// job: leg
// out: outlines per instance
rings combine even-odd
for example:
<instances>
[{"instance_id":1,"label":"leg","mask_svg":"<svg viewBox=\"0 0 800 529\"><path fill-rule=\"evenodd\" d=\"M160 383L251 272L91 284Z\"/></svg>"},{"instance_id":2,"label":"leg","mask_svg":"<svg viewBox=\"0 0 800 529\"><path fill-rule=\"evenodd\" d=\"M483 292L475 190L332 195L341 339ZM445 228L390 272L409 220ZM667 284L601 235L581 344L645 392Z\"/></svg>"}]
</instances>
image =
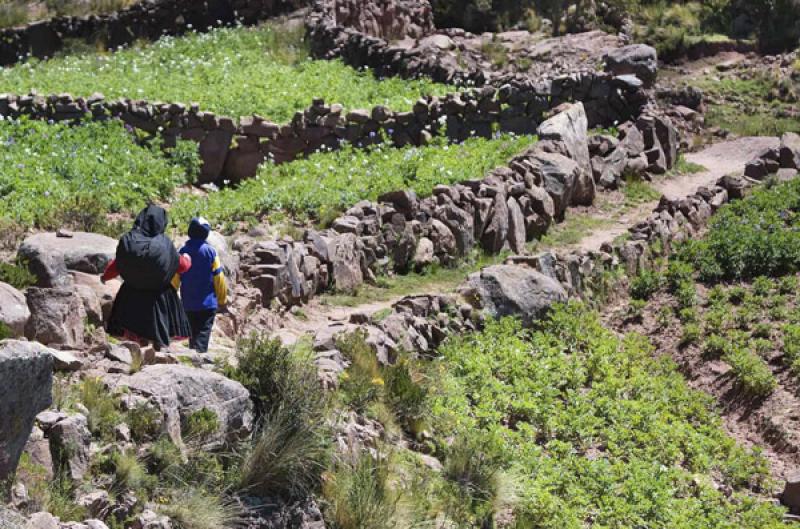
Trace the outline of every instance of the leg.
<instances>
[{"instance_id":1,"label":"leg","mask_svg":"<svg viewBox=\"0 0 800 529\"><path fill-rule=\"evenodd\" d=\"M190 326L191 332L189 339L189 347L192 349L197 349L196 344L197 337L200 331L201 331L202 317L203 312L199 311L186 311L186 315Z\"/></svg>"},{"instance_id":2,"label":"leg","mask_svg":"<svg viewBox=\"0 0 800 529\"><path fill-rule=\"evenodd\" d=\"M193 327L193 335L194 345L193 349L201 353L207 352L211 334L215 318L216 310L213 309L196 313L198 316L198 325L196 334Z\"/></svg>"}]
</instances>

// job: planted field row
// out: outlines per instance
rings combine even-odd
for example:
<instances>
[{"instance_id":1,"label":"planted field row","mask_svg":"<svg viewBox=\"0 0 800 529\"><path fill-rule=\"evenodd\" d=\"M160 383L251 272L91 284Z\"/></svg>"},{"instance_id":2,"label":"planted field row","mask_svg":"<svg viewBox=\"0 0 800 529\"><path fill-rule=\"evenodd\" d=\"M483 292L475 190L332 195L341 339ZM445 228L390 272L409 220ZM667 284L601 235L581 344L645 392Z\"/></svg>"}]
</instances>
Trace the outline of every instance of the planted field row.
<instances>
[{"instance_id":1,"label":"planted field row","mask_svg":"<svg viewBox=\"0 0 800 529\"><path fill-rule=\"evenodd\" d=\"M0 71L0 93L67 93L87 97L98 91L110 98L125 98L183 103L198 103L203 110L236 117L257 114L276 122L288 122L295 113L308 107L314 98L322 98L352 108L385 105L395 110L410 110L413 103L423 95L442 95L454 89L425 80L377 79L368 71L358 71L338 61L311 61L303 39L303 31L273 24L260 26L218 29L202 34L191 34L181 37L164 37L155 43L111 53L93 50L81 50L45 61L31 61Z\"/></svg>"},{"instance_id":2,"label":"planted field row","mask_svg":"<svg viewBox=\"0 0 800 529\"><path fill-rule=\"evenodd\" d=\"M338 151L317 153L308 158L282 164L266 163L262 165L257 176L241 183L238 187L212 192L205 197L191 196L180 197L172 206L171 210L175 219L184 219L200 213L217 223L254 221L266 214L281 211L303 218L332 220L337 214L362 200L376 201L383 193L399 190L413 191L420 197L429 196L436 185L451 184L466 180L482 178L489 171L504 164L512 157L534 143L536 137L503 135L494 139L472 138L460 144L449 144L442 137L426 147L393 148L383 143L363 150L349 146Z\"/></svg>"}]
</instances>

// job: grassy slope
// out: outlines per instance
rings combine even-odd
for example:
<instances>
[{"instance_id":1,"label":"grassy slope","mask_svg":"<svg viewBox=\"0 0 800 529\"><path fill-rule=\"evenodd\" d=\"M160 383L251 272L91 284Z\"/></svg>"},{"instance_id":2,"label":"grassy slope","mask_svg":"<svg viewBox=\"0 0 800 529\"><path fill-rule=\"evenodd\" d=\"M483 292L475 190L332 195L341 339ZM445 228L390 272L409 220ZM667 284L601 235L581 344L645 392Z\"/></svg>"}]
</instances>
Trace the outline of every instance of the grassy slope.
<instances>
[{"instance_id":1,"label":"grassy slope","mask_svg":"<svg viewBox=\"0 0 800 529\"><path fill-rule=\"evenodd\" d=\"M338 61L312 61L302 39L302 28L290 29L280 26L267 24L259 27L220 29L204 34L194 34L183 37L166 37L155 43L110 53L87 50L43 62L33 61L0 71L0 92L25 93L34 90L43 93L70 93L84 97L98 91L110 98L124 97L185 103L198 102L201 109L235 117L258 114L277 122L287 122L296 111L306 108L317 97L352 108L384 104L396 110L408 110L421 95L446 93L454 88L424 80L407 81L397 78L377 80L367 71L357 71Z\"/></svg>"}]
</instances>

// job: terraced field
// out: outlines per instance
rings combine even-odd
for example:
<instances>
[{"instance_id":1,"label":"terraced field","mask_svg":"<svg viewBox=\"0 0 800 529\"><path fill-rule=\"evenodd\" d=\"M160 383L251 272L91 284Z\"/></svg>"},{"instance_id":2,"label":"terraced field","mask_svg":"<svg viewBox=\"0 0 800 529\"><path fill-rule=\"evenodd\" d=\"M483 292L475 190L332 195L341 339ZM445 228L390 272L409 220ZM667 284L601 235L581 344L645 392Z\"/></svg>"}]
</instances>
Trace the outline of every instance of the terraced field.
<instances>
[{"instance_id":1,"label":"terraced field","mask_svg":"<svg viewBox=\"0 0 800 529\"><path fill-rule=\"evenodd\" d=\"M454 88L424 80L375 79L369 71L358 71L338 61L311 60L303 40L303 29L268 23L258 27L219 29L203 34L193 34L183 37L165 37L154 43L110 53L83 49L43 62L34 60L0 71L0 92L23 93L34 91L44 94L70 93L76 96L88 96L98 91L109 98L121 97L188 104L198 102L201 109L236 118L256 114L279 123L287 122L295 112L309 106L314 98L322 98L330 103L339 103L348 108L365 108L381 104L398 111L408 110L420 96L453 92Z\"/></svg>"}]
</instances>

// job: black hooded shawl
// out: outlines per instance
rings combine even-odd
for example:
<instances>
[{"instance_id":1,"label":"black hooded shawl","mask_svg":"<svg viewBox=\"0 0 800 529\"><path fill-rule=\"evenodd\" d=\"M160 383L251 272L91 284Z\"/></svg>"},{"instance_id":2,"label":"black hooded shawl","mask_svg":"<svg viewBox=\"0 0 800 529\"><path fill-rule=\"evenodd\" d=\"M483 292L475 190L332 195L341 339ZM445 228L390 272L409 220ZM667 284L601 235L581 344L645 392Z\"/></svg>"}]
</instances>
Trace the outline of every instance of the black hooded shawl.
<instances>
[{"instance_id":1,"label":"black hooded shawl","mask_svg":"<svg viewBox=\"0 0 800 529\"><path fill-rule=\"evenodd\" d=\"M171 281L179 266L179 256L172 242L165 234L167 223L167 214L163 208L151 205L141 211L136 219L133 228L120 239L117 249L116 258L117 269L124 280L137 288L145 290L160 290Z\"/></svg>"},{"instance_id":2,"label":"black hooded shawl","mask_svg":"<svg viewBox=\"0 0 800 529\"><path fill-rule=\"evenodd\" d=\"M123 336L126 330L142 339L150 340L159 346L169 345L171 338L190 336L190 327L179 297L170 282L179 267L179 256L171 240L164 234L167 224L167 213L159 206L148 206L137 217L133 229L121 238L117 251L117 267L124 281L115 299L107 329L112 335Z\"/></svg>"}]
</instances>

